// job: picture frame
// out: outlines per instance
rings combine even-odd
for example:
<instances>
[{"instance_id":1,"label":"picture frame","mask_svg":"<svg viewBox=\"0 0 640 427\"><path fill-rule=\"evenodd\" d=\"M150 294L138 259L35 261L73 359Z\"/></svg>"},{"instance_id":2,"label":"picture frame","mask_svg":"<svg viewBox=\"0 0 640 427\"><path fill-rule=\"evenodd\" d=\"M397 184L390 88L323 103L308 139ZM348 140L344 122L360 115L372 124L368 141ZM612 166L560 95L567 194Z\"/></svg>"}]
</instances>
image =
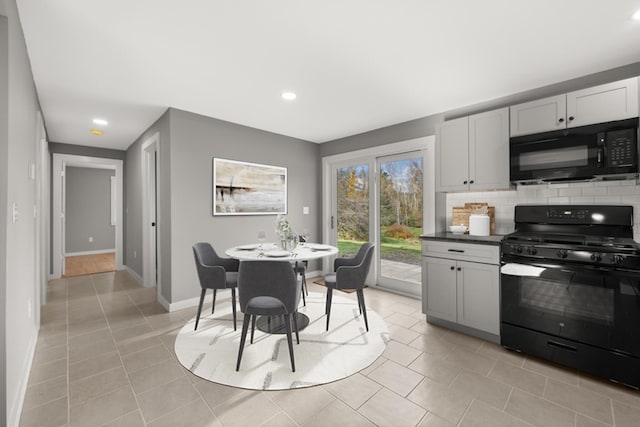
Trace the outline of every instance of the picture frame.
<instances>
[{"instance_id":1,"label":"picture frame","mask_svg":"<svg viewBox=\"0 0 640 427\"><path fill-rule=\"evenodd\" d=\"M212 162L212 210L213 216L246 215L268 215L287 214L287 168L213 157Z\"/></svg>"}]
</instances>

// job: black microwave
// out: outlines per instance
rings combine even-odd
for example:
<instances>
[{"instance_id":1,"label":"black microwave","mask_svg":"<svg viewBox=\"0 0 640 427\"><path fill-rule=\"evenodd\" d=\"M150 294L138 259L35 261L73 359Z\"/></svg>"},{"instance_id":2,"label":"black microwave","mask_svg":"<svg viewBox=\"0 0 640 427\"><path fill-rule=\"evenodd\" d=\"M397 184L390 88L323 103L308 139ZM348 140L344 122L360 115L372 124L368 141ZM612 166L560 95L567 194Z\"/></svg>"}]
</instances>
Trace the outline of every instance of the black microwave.
<instances>
[{"instance_id":1,"label":"black microwave","mask_svg":"<svg viewBox=\"0 0 640 427\"><path fill-rule=\"evenodd\" d=\"M633 178L638 174L638 118L617 121L531 135L510 138L510 179L512 183L532 183Z\"/></svg>"}]
</instances>

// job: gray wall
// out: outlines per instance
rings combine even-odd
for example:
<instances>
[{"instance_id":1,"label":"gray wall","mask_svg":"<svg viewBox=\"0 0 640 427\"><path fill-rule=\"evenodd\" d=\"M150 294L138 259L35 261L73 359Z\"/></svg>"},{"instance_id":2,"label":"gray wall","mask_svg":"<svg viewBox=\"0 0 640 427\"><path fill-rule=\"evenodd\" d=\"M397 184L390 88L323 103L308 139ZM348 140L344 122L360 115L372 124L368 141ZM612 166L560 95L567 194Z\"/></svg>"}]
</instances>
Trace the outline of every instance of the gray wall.
<instances>
[{"instance_id":1,"label":"gray wall","mask_svg":"<svg viewBox=\"0 0 640 427\"><path fill-rule=\"evenodd\" d=\"M65 195L66 199L65 216L65 250L67 254L78 252L105 250L115 250L115 226L111 226L111 177L115 175L115 170L75 167L67 167L65 176L66 186ZM93 241L89 243L89 236Z\"/></svg>"},{"instance_id":2,"label":"gray wall","mask_svg":"<svg viewBox=\"0 0 640 427\"><path fill-rule=\"evenodd\" d=\"M265 230L269 239L274 239L275 215L212 217L212 158L216 157L286 167L288 171L288 218L299 231L305 228L316 230L320 219L318 145L308 142L174 109L170 110L130 147L127 153L128 176L127 185L127 202L129 230L141 215L141 204L134 202L141 199L141 179L137 176L141 167L141 144L156 131L160 132L161 148L160 196L161 265L162 296L169 302L174 303L194 298L200 294L191 246L197 241L209 241L222 255L228 247L256 241L258 230ZM139 255L142 250L142 238L127 232L128 247L130 251L135 247ZM302 215L303 206L310 207L310 215ZM130 260L128 252L127 265L131 267ZM311 263L310 269L317 268Z\"/></svg>"},{"instance_id":3,"label":"gray wall","mask_svg":"<svg viewBox=\"0 0 640 427\"><path fill-rule=\"evenodd\" d=\"M8 20L4 21L0 49L6 52L0 55L0 74L4 74L0 83L0 91L7 96L0 96L1 103L8 103L0 108L0 116L7 126L0 126L3 133L0 137L0 157L2 162L0 184L2 220L0 224L3 249L0 253L4 270L2 280L5 291L2 316L6 322L2 327L5 334L2 351L6 356L6 363L1 364L6 376L6 408L7 425L17 425L22 397L21 391L28 379L32 353L38 336L39 299L40 283L37 283L34 271L36 256L35 246L37 227L32 214L36 198L36 184L26 173L29 163L39 164L36 159L37 113L40 109L15 0L3 0L4 10ZM15 223L5 217L14 201L18 207L20 215ZM32 313L28 314L27 308L31 303ZM6 50L8 37L8 55Z\"/></svg>"},{"instance_id":4,"label":"gray wall","mask_svg":"<svg viewBox=\"0 0 640 427\"><path fill-rule=\"evenodd\" d=\"M7 421L6 416L7 412L6 351L7 347L6 342L6 267L6 229L8 208L7 203L8 142L8 19L0 14L0 243L0 290L0 425L6 425ZM0 13L4 13L4 3L0 1Z\"/></svg>"},{"instance_id":5,"label":"gray wall","mask_svg":"<svg viewBox=\"0 0 640 427\"><path fill-rule=\"evenodd\" d=\"M160 160L158 181L159 195L157 221L159 235L158 242L159 248L160 293L167 302L171 300L171 202L170 181L171 171L169 166L171 133L170 124L170 113L168 109L164 114L131 145L126 151L125 170L125 194L124 205L125 209L124 260L125 265L139 275L143 276L142 223L142 160L142 145L157 132L159 136L159 156Z\"/></svg>"},{"instance_id":6,"label":"gray wall","mask_svg":"<svg viewBox=\"0 0 640 427\"><path fill-rule=\"evenodd\" d=\"M75 145L57 142L49 142L49 149L51 153L66 154L72 155L93 157L125 160L126 156L126 151L120 150Z\"/></svg>"}]
</instances>

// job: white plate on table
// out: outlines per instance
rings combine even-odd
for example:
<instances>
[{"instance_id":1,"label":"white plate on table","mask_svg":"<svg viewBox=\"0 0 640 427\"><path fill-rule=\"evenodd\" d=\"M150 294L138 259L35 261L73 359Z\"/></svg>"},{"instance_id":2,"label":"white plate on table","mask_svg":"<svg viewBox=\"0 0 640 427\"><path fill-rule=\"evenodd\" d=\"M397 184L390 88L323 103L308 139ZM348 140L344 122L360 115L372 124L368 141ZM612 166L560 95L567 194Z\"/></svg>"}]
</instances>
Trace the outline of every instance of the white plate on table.
<instances>
[{"instance_id":1,"label":"white plate on table","mask_svg":"<svg viewBox=\"0 0 640 427\"><path fill-rule=\"evenodd\" d=\"M259 248L259 245L257 244L249 244L245 245L242 245L237 247L238 250L247 250L245 251L255 250Z\"/></svg>"},{"instance_id":2,"label":"white plate on table","mask_svg":"<svg viewBox=\"0 0 640 427\"><path fill-rule=\"evenodd\" d=\"M310 243L309 244L305 244L305 246L312 250L323 251L327 251L331 250L331 247L326 245Z\"/></svg>"},{"instance_id":3,"label":"white plate on table","mask_svg":"<svg viewBox=\"0 0 640 427\"><path fill-rule=\"evenodd\" d=\"M271 251L267 251L263 254L267 257L286 257L291 256L291 252L286 251L282 250L269 250Z\"/></svg>"}]
</instances>

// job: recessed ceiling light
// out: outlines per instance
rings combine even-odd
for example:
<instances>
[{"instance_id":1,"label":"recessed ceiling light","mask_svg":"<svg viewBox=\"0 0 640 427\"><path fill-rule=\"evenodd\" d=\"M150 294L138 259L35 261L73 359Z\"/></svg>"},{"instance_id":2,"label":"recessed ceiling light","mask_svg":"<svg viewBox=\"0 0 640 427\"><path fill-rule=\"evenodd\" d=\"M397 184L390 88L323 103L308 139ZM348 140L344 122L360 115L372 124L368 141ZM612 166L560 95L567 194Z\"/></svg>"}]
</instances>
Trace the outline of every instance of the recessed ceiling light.
<instances>
[{"instance_id":1,"label":"recessed ceiling light","mask_svg":"<svg viewBox=\"0 0 640 427\"><path fill-rule=\"evenodd\" d=\"M93 135L100 136L104 134L104 131L99 129L90 129L90 133Z\"/></svg>"},{"instance_id":2,"label":"recessed ceiling light","mask_svg":"<svg viewBox=\"0 0 640 427\"><path fill-rule=\"evenodd\" d=\"M105 126L108 125L108 121L104 119L96 118L94 118L93 121L94 124L99 125Z\"/></svg>"},{"instance_id":3,"label":"recessed ceiling light","mask_svg":"<svg viewBox=\"0 0 640 427\"><path fill-rule=\"evenodd\" d=\"M281 95L284 100L286 100L291 101L296 99L297 97L297 95L293 92L283 92Z\"/></svg>"},{"instance_id":4,"label":"recessed ceiling light","mask_svg":"<svg viewBox=\"0 0 640 427\"><path fill-rule=\"evenodd\" d=\"M640 10L636 11L632 17L636 20L640 20Z\"/></svg>"}]
</instances>

